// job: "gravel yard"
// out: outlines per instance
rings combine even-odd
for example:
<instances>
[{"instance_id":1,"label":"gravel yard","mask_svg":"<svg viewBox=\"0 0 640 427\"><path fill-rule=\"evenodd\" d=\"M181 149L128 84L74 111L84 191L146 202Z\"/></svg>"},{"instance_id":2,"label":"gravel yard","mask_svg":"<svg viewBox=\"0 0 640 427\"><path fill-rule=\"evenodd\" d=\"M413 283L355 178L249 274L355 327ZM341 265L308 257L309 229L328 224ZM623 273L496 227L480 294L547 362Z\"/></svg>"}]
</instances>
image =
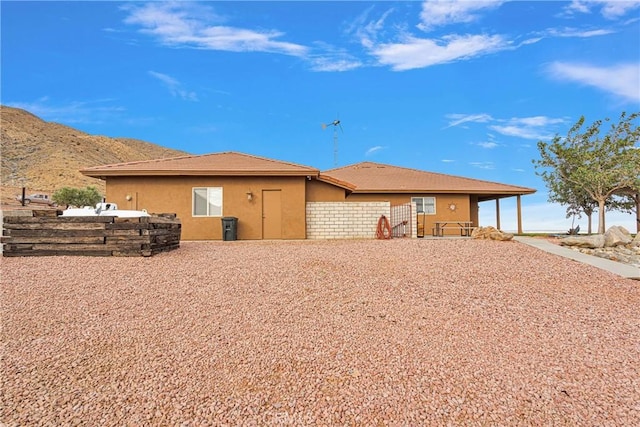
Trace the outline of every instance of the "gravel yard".
<instances>
[{"instance_id":1,"label":"gravel yard","mask_svg":"<svg viewBox=\"0 0 640 427\"><path fill-rule=\"evenodd\" d=\"M120 425L394 425L640 425L640 283L546 253L519 243L456 239L396 240L384 241L183 242L179 250L147 258L95 258L81 257L3 258L1 284L2 396L0 422L9 426Z\"/></svg>"}]
</instances>

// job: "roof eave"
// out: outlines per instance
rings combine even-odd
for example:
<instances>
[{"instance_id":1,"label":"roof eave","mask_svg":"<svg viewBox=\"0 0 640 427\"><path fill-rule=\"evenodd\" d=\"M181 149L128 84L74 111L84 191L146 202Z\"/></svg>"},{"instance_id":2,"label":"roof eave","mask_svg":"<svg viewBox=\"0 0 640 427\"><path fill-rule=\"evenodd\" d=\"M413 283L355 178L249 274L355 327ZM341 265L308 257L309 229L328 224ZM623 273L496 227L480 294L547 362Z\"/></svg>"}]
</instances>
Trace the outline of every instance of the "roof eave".
<instances>
[{"instance_id":1,"label":"roof eave","mask_svg":"<svg viewBox=\"0 0 640 427\"><path fill-rule=\"evenodd\" d=\"M172 171L162 170L136 171L110 170L85 169L80 171L83 175L93 177L121 177L144 176L293 176L298 177L317 176L319 172L317 170L301 171L221 171L199 170L192 170L188 171L182 170L176 170Z\"/></svg>"},{"instance_id":2,"label":"roof eave","mask_svg":"<svg viewBox=\"0 0 640 427\"><path fill-rule=\"evenodd\" d=\"M495 195L501 195L510 196L532 194L538 190L524 188L521 190L508 191L504 190L498 190L494 191L490 190L461 190L439 189L357 189L353 190L353 194L369 194L373 193L382 194L462 194L486 195L488 194Z\"/></svg>"},{"instance_id":3,"label":"roof eave","mask_svg":"<svg viewBox=\"0 0 640 427\"><path fill-rule=\"evenodd\" d=\"M342 188L350 191L351 192L356 192L354 191L356 187L352 184L335 178L330 176L324 175L320 173L317 177L317 180L323 182Z\"/></svg>"}]
</instances>

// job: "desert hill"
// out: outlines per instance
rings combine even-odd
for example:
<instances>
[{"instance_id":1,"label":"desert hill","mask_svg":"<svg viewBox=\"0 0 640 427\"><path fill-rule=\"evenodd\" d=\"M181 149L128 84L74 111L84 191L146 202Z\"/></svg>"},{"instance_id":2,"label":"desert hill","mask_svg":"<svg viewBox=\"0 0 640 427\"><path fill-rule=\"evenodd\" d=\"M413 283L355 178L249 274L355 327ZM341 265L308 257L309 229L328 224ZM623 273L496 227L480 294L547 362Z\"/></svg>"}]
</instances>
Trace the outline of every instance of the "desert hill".
<instances>
[{"instance_id":1,"label":"desert hill","mask_svg":"<svg viewBox=\"0 0 640 427\"><path fill-rule=\"evenodd\" d=\"M24 110L4 106L0 106L0 137L2 200L3 204L17 194L22 186L26 186L29 192L45 192L50 194L64 186L79 187L94 186L104 194L104 181L82 175L78 170L88 167L106 164L180 156L188 153L166 148L147 142L126 138L113 138L88 134L67 126L51 122L47 122Z\"/></svg>"}]
</instances>

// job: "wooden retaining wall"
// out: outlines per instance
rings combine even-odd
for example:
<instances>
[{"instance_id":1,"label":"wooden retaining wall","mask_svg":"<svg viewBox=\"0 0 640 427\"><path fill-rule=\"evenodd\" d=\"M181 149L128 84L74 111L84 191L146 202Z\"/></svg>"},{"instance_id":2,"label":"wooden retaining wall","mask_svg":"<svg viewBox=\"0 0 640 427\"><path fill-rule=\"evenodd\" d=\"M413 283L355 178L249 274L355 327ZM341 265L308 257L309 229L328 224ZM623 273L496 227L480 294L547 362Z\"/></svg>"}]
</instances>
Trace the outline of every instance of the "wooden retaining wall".
<instances>
[{"instance_id":1,"label":"wooden retaining wall","mask_svg":"<svg viewBox=\"0 0 640 427\"><path fill-rule=\"evenodd\" d=\"M3 246L3 256L41 256L64 255L99 256L151 256L160 252L172 250L179 247L181 232L181 222L172 214L164 214L160 216L142 217L138 218L100 217L24 216L3 216L3 234L1 238Z\"/></svg>"}]
</instances>

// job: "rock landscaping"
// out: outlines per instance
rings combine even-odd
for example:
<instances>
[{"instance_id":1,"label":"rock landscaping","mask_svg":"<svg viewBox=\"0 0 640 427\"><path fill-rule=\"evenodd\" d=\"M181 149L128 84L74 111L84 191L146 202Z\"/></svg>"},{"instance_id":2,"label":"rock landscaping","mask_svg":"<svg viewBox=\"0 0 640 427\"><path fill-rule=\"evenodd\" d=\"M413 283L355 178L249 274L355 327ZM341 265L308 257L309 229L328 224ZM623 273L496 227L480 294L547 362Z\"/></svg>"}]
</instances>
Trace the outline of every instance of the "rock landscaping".
<instances>
[{"instance_id":1,"label":"rock landscaping","mask_svg":"<svg viewBox=\"0 0 640 427\"><path fill-rule=\"evenodd\" d=\"M635 239L628 230L620 226L611 226L604 234L600 234L583 236L569 236L561 239L559 243L586 254L640 267L640 234L636 234Z\"/></svg>"},{"instance_id":2,"label":"rock landscaping","mask_svg":"<svg viewBox=\"0 0 640 427\"><path fill-rule=\"evenodd\" d=\"M485 227L478 227L473 230L470 236L475 239L495 240L500 241L508 241L513 239L513 234L503 232L491 226Z\"/></svg>"},{"instance_id":3,"label":"rock landscaping","mask_svg":"<svg viewBox=\"0 0 640 427\"><path fill-rule=\"evenodd\" d=\"M221 426L225 425L360 426L640 426L640 327L640 287L637 282L515 242L469 239L339 240L335 241L184 242L178 250L147 257L72 257L4 257L0 282L0 341L3 345L0 424L8 426Z\"/></svg>"}]
</instances>

